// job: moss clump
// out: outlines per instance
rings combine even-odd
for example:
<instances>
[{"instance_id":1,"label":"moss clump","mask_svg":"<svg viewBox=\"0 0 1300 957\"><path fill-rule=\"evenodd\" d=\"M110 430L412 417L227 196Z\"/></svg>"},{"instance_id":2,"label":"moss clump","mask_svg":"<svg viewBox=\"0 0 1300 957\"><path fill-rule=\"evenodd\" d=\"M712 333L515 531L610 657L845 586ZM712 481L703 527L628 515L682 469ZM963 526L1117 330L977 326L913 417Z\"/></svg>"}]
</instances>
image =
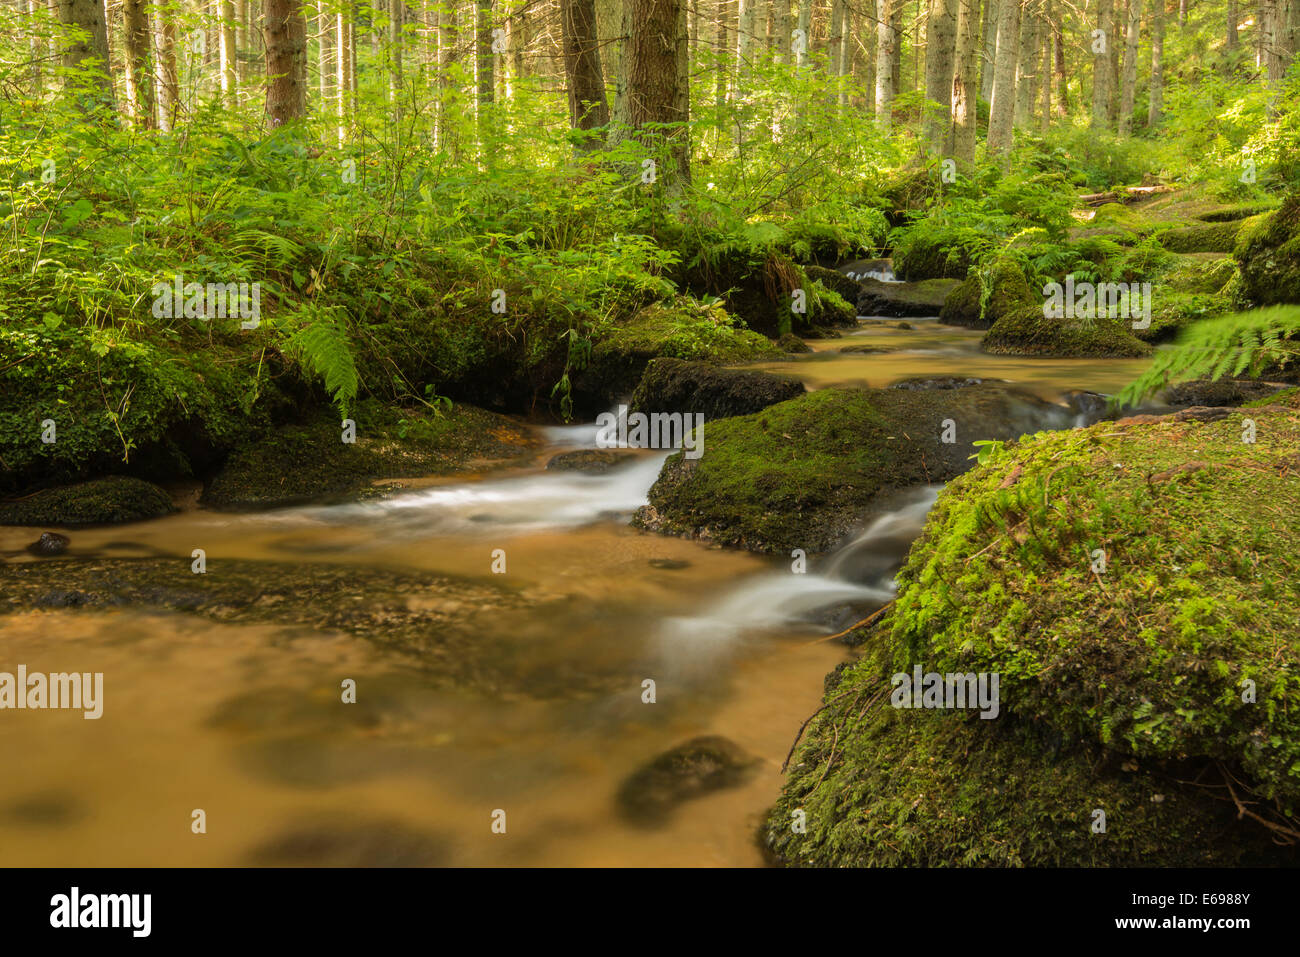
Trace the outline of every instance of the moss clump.
<instances>
[{"instance_id":1,"label":"moss clump","mask_svg":"<svg viewBox=\"0 0 1300 957\"><path fill-rule=\"evenodd\" d=\"M963 279L973 263L974 246L949 230L937 229L915 229L908 234L904 243L894 250L893 261L895 274L900 280L910 281L942 278Z\"/></svg>"},{"instance_id":2,"label":"moss clump","mask_svg":"<svg viewBox=\"0 0 1300 957\"><path fill-rule=\"evenodd\" d=\"M861 281L861 292L857 301L857 311L865 316L884 316L893 317L916 316L938 316L947 300L958 284L954 279L933 279L914 282L890 283L868 278Z\"/></svg>"},{"instance_id":3,"label":"moss clump","mask_svg":"<svg viewBox=\"0 0 1300 957\"><path fill-rule=\"evenodd\" d=\"M130 477L113 476L80 484L45 490L18 500L0 501L0 525L76 525L109 524L145 520L175 511L170 496L160 488L150 483Z\"/></svg>"},{"instance_id":4,"label":"moss clump","mask_svg":"<svg viewBox=\"0 0 1300 957\"><path fill-rule=\"evenodd\" d=\"M732 416L749 414L806 393L802 382L760 371L720 368L704 363L662 358L650 362L629 406L633 412L702 414L706 421Z\"/></svg>"},{"instance_id":5,"label":"moss clump","mask_svg":"<svg viewBox=\"0 0 1300 957\"><path fill-rule=\"evenodd\" d=\"M684 296L643 308L631 319L606 326L595 343L585 364L573 374L574 398L581 409L603 411L615 401L632 393L651 359L662 357L707 361L723 364L780 357L783 353L764 336L741 327L729 312L719 303L705 304Z\"/></svg>"},{"instance_id":6,"label":"moss clump","mask_svg":"<svg viewBox=\"0 0 1300 957\"><path fill-rule=\"evenodd\" d=\"M1183 293L1164 291L1156 291L1149 328L1132 330L1133 335L1147 342L1164 342L1174 337L1180 330L1197 321L1216 317L1233 311L1230 299L1225 295L1209 293Z\"/></svg>"},{"instance_id":7,"label":"moss clump","mask_svg":"<svg viewBox=\"0 0 1300 957\"><path fill-rule=\"evenodd\" d=\"M1300 481L1295 470L1300 415L1281 409L1256 411L1258 443L1242 444L1242 414L1141 417L1069 432L1049 433L987 452L981 466L946 487L898 578L899 598L868 637L868 657L845 670L826 695L829 707L810 724L765 835L770 846L786 861L824 864L1202 865L1296 863L1296 848L1277 848L1265 826L1237 815L1227 787L1277 825L1292 828L1300 790L1300 632L1293 621L1300 598L1300 561L1292 547L1300 531ZM890 675L921 664L928 673L998 673L1001 711L992 721L965 711L895 710L889 706ZM1093 834L1090 825L1097 807L1107 814L1107 833ZM807 834L790 830L792 811L807 813ZM1094 572L1096 548L1106 553L1105 571Z\"/></svg>"},{"instance_id":8,"label":"moss clump","mask_svg":"<svg viewBox=\"0 0 1300 957\"><path fill-rule=\"evenodd\" d=\"M805 273L809 279L818 282L826 289L837 294L848 304L855 304L861 289L860 284L837 270L829 269L814 265L803 267Z\"/></svg>"},{"instance_id":9,"label":"moss clump","mask_svg":"<svg viewBox=\"0 0 1300 957\"><path fill-rule=\"evenodd\" d=\"M981 349L992 354L1068 358L1095 357L1143 357L1150 354L1151 347L1133 336L1118 320L1106 318L1084 319L1050 318L1044 317L1042 305L1018 307L995 321L981 341Z\"/></svg>"},{"instance_id":10,"label":"moss clump","mask_svg":"<svg viewBox=\"0 0 1300 957\"><path fill-rule=\"evenodd\" d=\"M1020 265L1010 258L998 258L985 270L972 269L964 281L949 294L939 315L940 320L955 325L987 329L997 320L1018 308L1041 304L1041 297L1035 295Z\"/></svg>"},{"instance_id":11,"label":"moss clump","mask_svg":"<svg viewBox=\"0 0 1300 957\"><path fill-rule=\"evenodd\" d=\"M1177 253L1232 252L1241 225L1239 221L1214 223L1198 223L1163 231L1158 234L1157 239L1165 249Z\"/></svg>"},{"instance_id":12,"label":"moss clump","mask_svg":"<svg viewBox=\"0 0 1300 957\"><path fill-rule=\"evenodd\" d=\"M1289 196L1277 211L1243 223L1233 254L1240 264L1241 274L1240 294L1245 301L1258 306L1287 303L1300 303L1300 194Z\"/></svg>"},{"instance_id":13,"label":"moss clump","mask_svg":"<svg viewBox=\"0 0 1300 957\"><path fill-rule=\"evenodd\" d=\"M1164 276L1161 283L1166 295L1170 292L1186 294L1208 294L1221 293L1238 275L1238 268L1234 259L1229 256L1214 256L1209 258L1193 254L1179 257L1177 265Z\"/></svg>"},{"instance_id":14,"label":"moss clump","mask_svg":"<svg viewBox=\"0 0 1300 957\"><path fill-rule=\"evenodd\" d=\"M400 410L369 400L355 410L355 443L344 443L341 422L328 416L270 430L236 449L206 488L200 501L207 506L225 509L271 508L330 498L351 497L371 487L376 480L448 473L474 464L485 464L518 457L534 449L532 441L511 419L461 404L441 414Z\"/></svg>"},{"instance_id":15,"label":"moss clump","mask_svg":"<svg viewBox=\"0 0 1300 957\"><path fill-rule=\"evenodd\" d=\"M694 738L662 754L627 778L617 792L616 803L621 815L630 822L643 827L663 825L679 804L714 791L739 786L752 776L759 762L728 739L715 735Z\"/></svg>"},{"instance_id":16,"label":"moss clump","mask_svg":"<svg viewBox=\"0 0 1300 957\"><path fill-rule=\"evenodd\" d=\"M798 547L811 552L829 549L872 514L881 493L950 478L970 466L971 441L1007 438L1041 427L1046 419L1064 426L1069 414L1047 402L991 384L938 390L822 390L772 406L757 414L725 419L705 428L702 458L691 460L678 453L669 459L633 524L667 533L692 535L757 551L779 552ZM959 423L955 443L941 441L946 419Z\"/></svg>"},{"instance_id":17,"label":"moss clump","mask_svg":"<svg viewBox=\"0 0 1300 957\"><path fill-rule=\"evenodd\" d=\"M987 323L982 324L981 307L982 287L977 273L972 271L962 282L949 293L939 314L940 321L947 324L976 328L987 328Z\"/></svg>"},{"instance_id":18,"label":"moss clump","mask_svg":"<svg viewBox=\"0 0 1300 957\"><path fill-rule=\"evenodd\" d=\"M806 344L803 340L791 333L786 333L779 338L776 343L777 348L786 353L791 354L799 354L812 352L811 347Z\"/></svg>"}]
</instances>

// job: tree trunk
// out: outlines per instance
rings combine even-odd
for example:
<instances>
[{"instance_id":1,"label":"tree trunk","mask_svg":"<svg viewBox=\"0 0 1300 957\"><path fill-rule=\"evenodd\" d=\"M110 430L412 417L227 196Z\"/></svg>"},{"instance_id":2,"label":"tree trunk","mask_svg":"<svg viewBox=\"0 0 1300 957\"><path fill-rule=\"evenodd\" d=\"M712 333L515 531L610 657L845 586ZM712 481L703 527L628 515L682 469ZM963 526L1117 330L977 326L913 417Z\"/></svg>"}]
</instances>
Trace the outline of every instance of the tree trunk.
<instances>
[{"instance_id":1,"label":"tree trunk","mask_svg":"<svg viewBox=\"0 0 1300 957\"><path fill-rule=\"evenodd\" d=\"M1239 43L1238 32L1238 24L1239 14L1237 0L1227 0L1226 33L1226 46L1229 50L1238 48ZM1162 18L1164 10L1160 9L1155 15ZM1156 0L1157 4L1162 0Z\"/></svg>"},{"instance_id":2,"label":"tree trunk","mask_svg":"<svg viewBox=\"0 0 1300 957\"><path fill-rule=\"evenodd\" d=\"M1066 72L1066 61L1063 28L1060 18L1052 18L1049 10L1049 22L1052 23L1056 81L1058 96L1056 115L1063 118L1069 115L1068 82Z\"/></svg>"},{"instance_id":3,"label":"tree trunk","mask_svg":"<svg viewBox=\"0 0 1300 957\"><path fill-rule=\"evenodd\" d=\"M109 49L104 0L58 0L58 13L61 24L78 28L81 33L63 45L61 60L65 68L86 68L92 65L86 61L97 61L94 78L69 78L68 87L83 93L90 98L96 98L109 105L113 104L113 89L109 72Z\"/></svg>"},{"instance_id":4,"label":"tree trunk","mask_svg":"<svg viewBox=\"0 0 1300 957\"><path fill-rule=\"evenodd\" d=\"M151 129L154 125L154 103L153 90L150 80L150 61L151 35L149 17L148 0L124 0L122 5L125 47L125 82L128 114L135 125L143 129Z\"/></svg>"},{"instance_id":5,"label":"tree trunk","mask_svg":"<svg viewBox=\"0 0 1300 957\"><path fill-rule=\"evenodd\" d=\"M275 128L293 120L305 117L306 111L306 27L301 0L265 0L264 34L266 46L266 64L267 78L265 111L271 126Z\"/></svg>"},{"instance_id":6,"label":"tree trunk","mask_svg":"<svg viewBox=\"0 0 1300 957\"><path fill-rule=\"evenodd\" d=\"M794 29L791 0L773 0L773 9L772 16L774 39L779 58L779 62L787 66L793 63L794 59L792 34Z\"/></svg>"},{"instance_id":7,"label":"tree trunk","mask_svg":"<svg viewBox=\"0 0 1300 957\"><path fill-rule=\"evenodd\" d=\"M600 59L595 0L561 0L562 36L571 125L575 129L586 130L608 126L609 118ZM600 145L594 138L585 142L590 146Z\"/></svg>"},{"instance_id":8,"label":"tree trunk","mask_svg":"<svg viewBox=\"0 0 1300 957\"><path fill-rule=\"evenodd\" d=\"M929 0L926 34L927 40L925 71L925 142L933 155L942 155L950 127L953 89L954 61L958 12L958 0Z\"/></svg>"},{"instance_id":9,"label":"tree trunk","mask_svg":"<svg viewBox=\"0 0 1300 957\"><path fill-rule=\"evenodd\" d=\"M897 89L895 72L898 56L898 33L896 26L898 11L902 0L876 0L877 21L876 68L876 112L877 124L888 130L892 121L892 105Z\"/></svg>"},{"instance_id":10,"label":"tree trunk","mask_svg":"<svg viewBox=\"0 0 1300 957\"><path fill-rule=\"evenodd\" d=\"M997 48L994 66L994 77L989 124L986 141L986 148L991 155L1007 156L1012 145L1019 30L1022 10L1020 0L1002 0L1000 5L997 38Z\"/></svg>"},{"instance_id":11,"label":"tree trunk","mask_svg":"<svg viewBox=\"0 0 1300 957\"><path fill-rule=\"evenodd\" d=\"M178 117L179 101L179 79L176 46L176 34L174 13L163 3L157 11L157 51L155 67L155 80L158 91L159 128L168 133L173 129Z\"/></svg>"},{"instance_id":12,"label":"tree trunk","mask_svg":"<svg viewBox=\"0 0 1300 957\"><path fill-rule=\"evenodd\" d=\"M978 92L980 7L980 0L959 0L957 24L955 65L951 93L951 103L953 122L952 155L964 172L973 169L977 137L977 120L976 97Z\"/></svg>"},{"instance_id":13,"label":"tree trunk","mask_svg":"<svg viewBox=\"0 0 1300 957\"><path fill-rule=\"evenodd\" d=\"M1126 137L1131 131L1133 114L1135 103L1141 10L1141 0L1128 0L1128 18L1122 76L1122 88L1119 117L1119 134ZM1158 4L1164 0L1154 0Z\"/></svg>"},{"instance_id":14,"label":"tree trunk","mask_svg":"<svg viewBox=\"0 0 1300 957\"><path fill-rule=\"evenodd\" d=\"M389 72L389 100L393 107L394 124L400 129L402 118L402 98L404 87L404 64L403 60L405 5L403 0L389 0L388 7L389 18L388 41L390 67Z\"/></svg>"},{"instance_id":15,"label":"tree trunk","mask_svg":"<svg viewBox=\"0 0 1300 957\"><path fill-rule=\"evenodd\" d=\"M799 0L798 15L796 29L802 31L802 42L796 57L796 66L802 67L807 63L811 45L812 19L812 0Z\"/></svg>"},{"instance_id":16,"label":"tree trunk","mask_svg":"<svg viewBox=\"0 0 1300 957\"><path fill-rule=\"evenodd\" d=\"M628 107L630 124L636 138L651 148L656 162L655 182L662 178L669 184L689 178L689 132L685 124L690 119L683 63L687 39L685 28L685 0L629 0L630 32L627 50ZM673 169L665 169L658 148L667 143ZM655 128L658 124L679 124L675 129Z\"/></svg>"},{"instance_id":17,"label":"tree trunk","mask_svg":"<svg viewBox=\"0 0 1300 957\"><path fill-rule=\"evenodd\" d=\"M980 61L980 98L987 102L991 102L996 51L999 5L1002 0L985 0L981 38Z\"/></svg>"},{"instance_id":18,"label":"tree trunk","mask_svg":"<svg viewBox=\"0 0 1300 957\"><path fill-rule=\"evenodd\" d=\"M455 46L457 34L457 15L454 5L448 0L443 0L438 6L439 42L438 101L436 113L437 141L439 149L455 156L458 146L452 118L454 109L452 100L454 88L450 72L455 61Z\"/></svg>"},{"instance_id":19,"label":"tree trunk","mask_svg":"<svg viewBox=\"0 0 1300 957\"><path fill-rule=\"evenodd\" d=\"M490 107L494 101L494 55L492 51L491 25L492 21L492 0L475 0L476 42L476 59L475 66L476 88L476 116L480 133L480 140L482 140Z\"/></svg>"},{"instance_id":20,"label":"tree trunk","mask_svg":"<svg viewBox=\"0 0 1300 957\"><path fill-rule=\"evenodd\" d=\"M1111 75L1109 51L1111 47L1113 0L1100 0L1098 8L1097 31L1091 38L1090 45L1093 55L1093 79L1091 125L1095 127L1104 128L1109 125L1109 104L1111 96Z\"/></svg>"},{"instance_id":21,"label":"tree trunk","mask_svg":"<svg viewBox=\"0 0 1300 957\"><path fill-rule=\"evenodd\" d=\"M1163 108L1163 55L1164 33L1164 0L1152 0L1151 26L1152 44L1152 52L1148 120L1148 127L1153 130L1160 125Z\"/></svg>"},{"instance_id":22,"label":"tree trunk","mask_svg":"<svg viewBox=\"0 0 1300 957\"><path fill-rule=\"evenodd\" d=\"M1014 121L1015 127L1024 128L1032 124L1034 102L1038 87L1036 71L1040 61L1037 50L1039 21L1036 0L1026 0L1022 8L1017 59L1017 73Z\"/></svg>"}]
</instances>

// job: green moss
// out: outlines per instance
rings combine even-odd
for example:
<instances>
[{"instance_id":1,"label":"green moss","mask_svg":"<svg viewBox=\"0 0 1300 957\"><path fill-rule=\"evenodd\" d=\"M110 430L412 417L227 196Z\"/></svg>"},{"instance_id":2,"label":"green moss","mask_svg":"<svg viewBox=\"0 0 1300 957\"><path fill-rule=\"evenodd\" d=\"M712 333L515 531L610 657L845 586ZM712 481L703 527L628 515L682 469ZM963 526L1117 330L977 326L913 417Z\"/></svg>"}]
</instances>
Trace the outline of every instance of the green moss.
<instances>
[{"instance_id":1,"label":"green moss","mask_svg":"<svg viewBox=\"0 0 1300 957\"><path fill-rule=\"evenodd\" d=\"M1142 357L1150 354L1150 346L1137 339L1117 320L1105 318L1087 319L1045 318L1041 304L1014 309L994 323L981 341L981 349L992 354L1069 358L1092 357Z\"/></svg>"},{"instance_id":2,"label":"green moss","mask_svg":"<svg viewBox=\"0 0 1300 957\"><path fill-rule=\"evenodd\" d=\"M1300 194L1289 196L1277 211L1245 222L1242 226L1234 252L1241 269L1240 294L1245 301L1258 306L1286 303L1300 303Z\"/></svg>"},{"instance_id":3,"label":"green moss","mask_svg":"<svg viewBox=\"0 0 1300 957\"><path fill-rule=\"evenodd\" d=\"M1150 325L1147 329L1133 330L1133 335L1147 342L1161 342L1171 339L1183 328L1199 320L1212 318L1232 312L1232 302L1225 294L1181 293L1159 289L1155 292Z\"/></svg>"},{"instance_id":4,"label":"green moss","mask_svg":"<svg viewBox=\"0 0 1300 957\"><path fill-rule=\"evenodd\" d=\"M679 453L668 460L634 524L674 534L687 534L758 551L827 550L870 516L880 493L948 479L969 467L972 440L1013 437L1057 410L1048 403L995 386L975 385L964 388L925 390L822 390L772 406L759 413L705 424L703 457L691 461ZM955 443L940 441L946 418L960 424Z\"/></svg>"},{"instance_id":5,"label":"green moss","mask_svg":"<svg viewBox=\"0 0 1300 957\"><path fill-rule=\"evenodd\" d=\"M949 293L939 314L940 321L947 324L976 328L987 327L981 325L981 303L982 289L978 274L973 271L962 282Z\"/></svg>"},{"instance_id":6,"label":"green moss","mask_svg":"<svg viewBox=\"0 0 1300 957\"><path fill-rule=\"evenodd\" d=\"M701 414L706 422L731 416L749 414L805 393L805 386L799 381L755 370L721 368L705 363L661 357L650 362L629 404L633 412Z\"/></svg>"},{"instance_id":7,"label":"green moss","mask_svg":"<svg viewBox=\"0 0 1300 957\"><path fill-rule=\"evenodd\" d=\"M1178 253L1219 252L1227 253L1233 250L1238 233L1242 226L1240 222L1231 221L1214 223L1200 223L1169 229L1156 234L1161 245L1169 251Z\"/></svg>"},{"instance_id":8,"label":"green moss","mask_svg":"<svg viewBox=\"0 0 1300 957\"><path fill-rule=\"evenodd\" d=\"M896 277L905 281L942 278L961 279L965 277L974 260L975 246L952 230L917 228L908 233L904 243L894 250L893 261Z\"/></svg>"},{"instance_id":9,"label":"green moss","mask_svg":"<svg viewBox=\"0 0 1300 957\"><path fill-rule=\"evenodd\" d=\"M533 443L515 423L504 417L462 404L440 414L399 410L371 400L361 403L355 413L356 442L344 443L341 422L325 414L306 423L277 427L238 447L205 489L202 504L223 509L270 508L329 498L350 497L369 488L376 480L441 474L518 457L530 451Z\"/></svg>"},{"instance_id":10,"label":"green moss","mask_svg":"<svg viewBox=\"0 0 1300 957\"><path fill-rule=\"evenodd\" d=\"M135 478L115 476L76 485L45 490L17 500L0 501L0 525L77 525L108 524L143 520L167 514L174 510L170 496L157 486Z\"/></svg>"},{"instance_id":11,"label":"green moss","mask_svg":"<svg viewBox=\"0 0 1300 957\"><path fill-rule=\"evenodd\" d=\"M859 283L836 270L813 265L803 267L808 278L819 283L826 289L839 295L847 304L855 304L861 289Z\"/></svg>"}]
</instances>

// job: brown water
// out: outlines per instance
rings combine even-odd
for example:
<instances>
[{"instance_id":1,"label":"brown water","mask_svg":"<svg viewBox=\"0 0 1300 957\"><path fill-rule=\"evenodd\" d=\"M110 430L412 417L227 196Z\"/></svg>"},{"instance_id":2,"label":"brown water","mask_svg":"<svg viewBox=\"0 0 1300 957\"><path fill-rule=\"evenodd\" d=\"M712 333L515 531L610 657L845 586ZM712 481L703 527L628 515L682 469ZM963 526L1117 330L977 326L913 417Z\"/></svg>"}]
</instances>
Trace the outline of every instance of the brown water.
<instances>
[{"instance_id":1,"label":"brown water","mask_svg":"<svg viewBox=\"0 0 1300 957\"><path fill-rule=\"evenodd\" d=\"M918 528L929 499L918 500L859 542L859 552L880 553L867 588L816 574L800 576L758 557L632 531L625 520L654 478L658 459L645 458L620 475L586 479L530 467L508 475L433 481L378 504L236 516L197 509L128 527L73 530L70 558L162 556L188 566L192 548L205 548L210 576L235 559L436 573L513 591L541 611L503 614L482 627L484 654L506 656L521 678L499 695L437 683L405 656L363 636L285 623L217 621L184 613L133 609L28 611L0 617L0 670L104 672L104 715L88 721L77 711L0 711L0 749L11 772L0 778L0 864L45 866L295 864L621 865L758 865L754 831L780 788L779 767L801 722L820 704L824 675L847 655L842 646L817 640L837 625L817 609L838 608L841 617L885 599L886 568ZM956 374L1008 378L1047 393L1073 387L1108 391L1127 381L1137 363L1062 363L982 357L968 348L977 334L919 324L914 332L872 327L856 338L903 346L902 353L834 357L848 339L816 343L817 355L778 367L813 384L884 383L908 375ZM619 815L615 797L623 779L657 754L703 733L726 736L758 759L758 770L746 784L682 803L661 828L637 828ZM0 554L15 563L40 529L0 528ZM558 430L555 448L582 443L579 430ZM507 574L491 574L492 550L506 550ZM344 678L357 681L357 704L339 700ZM642 680L657 681L657 703L641 703ZM409 595L410 602L456 602L453 595ZM193 810L206 813L207 833L191 833ZM506 834L491 831L496 810L506 811Z\"/></svg>"}]
</instances>

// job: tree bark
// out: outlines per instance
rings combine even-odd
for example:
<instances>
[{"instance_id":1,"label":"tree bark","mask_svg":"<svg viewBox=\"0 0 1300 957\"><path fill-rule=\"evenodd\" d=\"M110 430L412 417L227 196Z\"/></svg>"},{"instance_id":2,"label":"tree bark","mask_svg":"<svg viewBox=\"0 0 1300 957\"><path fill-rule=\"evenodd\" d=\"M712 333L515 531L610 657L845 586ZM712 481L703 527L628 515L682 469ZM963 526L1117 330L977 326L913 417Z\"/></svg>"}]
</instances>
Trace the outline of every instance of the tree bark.
<instances>
[{"instance_id":1,"label":"tree bark","mask_svg":"<svg viewBox=\"0 0 1300 957\"><path fill-rule=\"evenodd\" d=\"M1128 18L1122 75L1122 88L1119 117L1119 133L1123 136L1130 135L1135 102L1140 31L1141 6L1142 0L1128 0ZM1164 0L1154 0L1158 3Z\"/></svg>"},{"instance_id":2,"label":"tree bark","mask_svg":"<svg viewBox=\"0 0 1300 957\"><path fill-rule=\"evenodd\" d=\"M1056 82L1058 93L1056 115L1063 118L1069 116L1068 82L1066 72L1066 61L1063 28L1060 18L1051 18L1049 6L1049 20L1052 24Z\"/></svg>"},{"instance_id":3,"label":"tree bark","mask_svg":"<svg viewBox=\"0 0 1300 957\"><path fill-rule=\"evenodd\" d=\"M1226 47L1231 50L1239 47L1238 26L1239 13L1237 0L1227 0L1226 31ZM1155 16L1163 17L1163 10L1160 10Z\"/></svg>"},{"instance_id":4,"label":"tree bark","mask_svg":"<svg viewBox=\"0 0 1300 957\"><path fill-rule=\"evenodd\" d=\"M1160 125L1163 109L1163 66L1164 22L1164 0L1152 0L1151 17L1152 52L1148 118L1148 127L1153 130Z\"/></svg>"},{"instance_id":5,"label":"tree bark","mask_svg":"<svg viewBox=\"0 0 1300 957\"><path fill-rule=\"evenodd\" d=\"M976 99L978 91L980 7L980 0L959 0L956 41L956 53L951 95L951 104L953 121L952 156L964 171L969 171L974 165L977 136L977 118Z\"/></svg>"},{"instance_id":6,"label":"tree bark","mask_svg":"<svg viewBox=\"0 0 1300 957\"><path fill-rule=\"evenodd\" d=\"M1020 0L1001 0L997 36L997 49L994 67L994 78L989 125L986 141L986 148L991 155L1007 156L1012 145L1019 31L1022 10Z\"/></svg>"},{"instance_id":7,"label":"tree bark","mask_svg":"<svg viewBox=\"0 0 1300 957\"><path fill-rule=\"evenodd\" d=\"M122 8L125 45L125 82L128 114L134 124L143 129L151 129L154 125L154 102L153 89L150 80L150 53L151 45L148 0L123 0Z\"/></svg>"},{"instance_id":8,"label":"tree bark","mask_svg":"<svg viewBox=\"0 0 1300 957\"><path fill-rule=\"evenodd\" d=\"M271 126L275 128L306 115L306 27L301 0L265 0L265 16L264 33L266 45L266 66L267 76L265 112Z\"/></svg>"},{"instance_id":9,"label":"tree bark","mask_svg":"<svg viewBox=\"0 0 1300 957\"><path fill-rule=\"evenodd\" d=\"M610 121L601 66L596 21L595 0L561 0L562 38L571 126L575 129L586 130L605 127ZM597 146L598 142L594 138L585 142L589 146Z\"/></svg>"},{"instance_id":10,"label":"tree bark","mask_svg":"<svg viewBox=\"0 0 1300 957\"><path fill-rule=\"evenodd\" d=\"M1017 59L1017 72L1014 123L1015 127L1024 128L1032 124L1034 103L1038 88L1036 72L1040 62L1038 54L1039 20L1036 0L1025 0L1022 8Z\"/></svg>"},{"instance_id":11,"label":"tree bark","mask_svg":"<svg viewBox=\"0 0 1300 957\"><path fill-rule=\"evenodd\" d=\"M1098 8L1097 28L1101 35L1094 34L1090 39L1090 48L1093 54L1093 79L1091 125L1096 128L1104 128L1109 126L1111 87L1111 75L1109 49L1111 49L1113 0L1100 0Z\"/></svg>"},{"instance_id":12,"label":"tree bark","mask_svg":"<svg viewBox=\"0 0 1300 957\"><path fill-rule=\"evenodd\" d=\"M476 46L475 74L476 80L476 115L481 142L485 131L489 108L494 103L494 55L492 51L491 25L492 21L492 0L475 0Z\"/></svg>"},{"instance_id":13,"label":"tree bark","mask_svg":"<svg viewBox=\"0 0 1300 957\"><path fill-rule=\"evenodd\" d=\"M897 91L895 68L897 63L899 33L896 27L902 0L876 0L877 22L876 63L876 117L878 125L887 130L892 121L892 104Z\"/></svg>"},{"instance_id":14,"label":"tree bark","mask_svg":"<svg viewBox=\"0 0 1300 957\"><path fill-rule=\"evenodd\" d=\"M628 105L630 124L636 138L656 152L663 145L667 146L673 169L666 169L657 155L656 182L662 177L668 184L689 178L689 131L685 125L689 118L688 92L685 88L686 72L683 68L686 50L685 0L629 0L630 30L627 53ZM657 124L676 124L676 129L661 128Z\"/></svg>"},{"instance_id":15,"label":"tree bark","mask_svg":"<svg viewBox=\"0 0 1300 957\"><path fill-rule=\"evenodd\" d=\"M69 87L109 105L113 103L113 89L109 73L110 65L108 39L104 0L58 0L58 13L61 24L78 28L82 33L63 44L61 60L65 68L89 68L95 60L93 76L69 78Z\"/></svg>"},{"instance_id":16,"label":"tree bark","mask_svg":"<svg viewBox=\"0 0 1300 957\"><path fill-rule=\"evenodd\" d=\"M980 98L987 102L991 102L997 39L999 0L985 0L981 38L980 61Z\"/></svg>"},{"instance_id":17,"label":"tree bark","mask_svg":"<svg viewBox=\"0 0 1300 957\"><path fill-rule=\"evenodd\" d=\"M942 155L951 124L955 47L957 30L958 0L929 0L926 36L925 91L925 142L933 154Z\"/></svg>"}]
</instances>

